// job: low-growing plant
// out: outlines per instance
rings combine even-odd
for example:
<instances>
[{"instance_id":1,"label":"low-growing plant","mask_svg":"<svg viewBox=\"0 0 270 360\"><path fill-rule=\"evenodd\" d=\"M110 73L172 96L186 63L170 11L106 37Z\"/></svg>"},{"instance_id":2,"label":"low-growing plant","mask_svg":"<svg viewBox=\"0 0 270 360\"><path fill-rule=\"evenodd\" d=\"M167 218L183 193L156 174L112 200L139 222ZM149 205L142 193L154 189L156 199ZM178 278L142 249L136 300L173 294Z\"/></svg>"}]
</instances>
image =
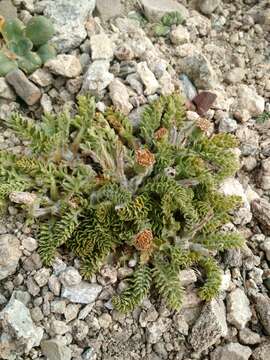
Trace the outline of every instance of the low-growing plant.
<instances>
[{"instance_id":1,"label":"low-growing plant","mask_svg":"<svg viewBox=\"0 0 270 360\"><path fill-rule=\"evenodd\" d=\"M128 118L116 110L108 109L104 114L96 112L95 99L87 97L79 97L78 114L72 118L68 113L57 115L46 114L41 122L31 121L15 113L6 124L22 138L29 141L29 148L22 156L6 151L0 151L0 198L3 210L7 203L7 199L22 198L29 217L39 223L39 252L45 265L53 263L58 248L64 245L82 259L81 272L87 280L100 269L107 256L118 249L138 258L137 266L124 291L113 298L114 307L123 312L130 311L143 300L153 285L171 309L180 309L183 297L183 290L179 277L179 270L194 267L201 269L205 282L198 292L202 299L209 300L217 295L221 282L221 271L215 258L216 252L241 246L244 240L239 234L222 231L222 226L231 220L231 211L241 203L237 196L225 196L217 190L222 180L234 174L239 166L232 149L238 145L236 140L230 133L207 135L210 124L206 119L191 121L187 119L184 102L178 93L159 99L145 108L138 129L134 130Z\"/></svg>"},{"instance_id":2,"label":"low-growing plant","mask_svg":"<svg viewBox=\"0 0 270 360\"><path fill-rule=\"evenodd\" d=\"M31 73L40 67L48 60L56 56L56 51L53 45L47 42L54 36L54 27L50 20L43 16L34 16L29 21L26 26L18 19L5 20L2 16L0 19L0 30L3 40L2 45L0 48L0 76L4 76L9 72L19 67L21 69L28 74Z\"/></svg>"},{"instance_id":3,"label":"low-growing plant","mask_svg":"<svg viewBox=\"0 0 270 360\"><path fill-rule=\"evenodd\" d=\"M182 16L179 12L168 12L170 13L165 14L157 24L155 24L154 31L155 35L158 36L166 36L170 33L172 25L178 25L182 24L184 20Z\"/></svg>"},{"instance_id":4,"label":"low-growing plant","mask_svg":"<svg viewBox=\"0 0 270 360\"><path fill-rule=\"evenodd\" d=\"M256 122L259 124L263 124L270 120L270 112L266 111L263 112L263 113L258 116L257 115Z\"/></svg>"}]
</instances>

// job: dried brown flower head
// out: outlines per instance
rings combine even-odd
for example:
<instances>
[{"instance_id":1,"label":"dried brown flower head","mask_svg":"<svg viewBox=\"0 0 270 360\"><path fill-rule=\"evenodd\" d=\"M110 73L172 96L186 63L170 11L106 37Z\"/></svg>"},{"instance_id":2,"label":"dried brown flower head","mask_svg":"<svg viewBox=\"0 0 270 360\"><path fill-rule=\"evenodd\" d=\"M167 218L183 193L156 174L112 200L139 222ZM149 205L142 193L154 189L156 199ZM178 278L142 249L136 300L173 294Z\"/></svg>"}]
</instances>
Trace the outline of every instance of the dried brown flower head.
<instances>
[{"instance_id":1,"label":"dried brown flower head","mask_svg":"<svg viewBox=\"0 0 270 360\"><path fill-rule=\"evenodd\" d=\"M168 133L168 130L165 128L163 127L159 129L155 132L154 136L156 140L160 140L164 138Z\"/></svg>"},{"instance_id":2,"label":"dried brown flower head","mask_svg":"<svg viewBox=\"0 0 270 360\"><path fill-rule=\"evenodd\" d=\"M144 230L143 230L137 234L134 240L134 245L137 250L142 251L148 251L152 248L153 244L153 234L151 230L147 229L146 229Z\"/></svg>"},{"instance_id":3,"label":"dried brown flower head","mask_svg":"<svg viewBox=\"0 0 270 360\"><path fill-rule=\"evenodd\" d=\"M148 167L154 164L155 160L155 156L147 149L137 149L135 153L136 159L136 163L144 167Z\"/></svg>"},{"instance_id":4,"label":"dried brown flower head","mask_svg":"<svg viewBox=\"0 0 270 360\"><path fill-rule=\"evenodd\" d=\"M211 125L211 122L208 120L204 118L201 118L197 120L196 125L199 128L204 132L206 132L210 129Z\"/></svg>"}]
</instances>

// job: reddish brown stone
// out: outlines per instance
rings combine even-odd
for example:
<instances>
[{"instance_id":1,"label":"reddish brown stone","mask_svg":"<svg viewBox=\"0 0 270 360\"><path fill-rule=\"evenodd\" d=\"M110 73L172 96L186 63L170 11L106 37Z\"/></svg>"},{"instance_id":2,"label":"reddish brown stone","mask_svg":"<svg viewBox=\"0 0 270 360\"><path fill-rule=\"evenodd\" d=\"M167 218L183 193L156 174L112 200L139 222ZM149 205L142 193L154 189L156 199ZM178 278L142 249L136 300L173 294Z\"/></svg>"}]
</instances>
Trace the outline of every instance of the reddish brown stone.
<instances>
[{"instance_id":1,"label":"reddish brown stone","mask_svg":"<svg viewBox=\"0 0 270 360\"><path fill-rule=\"evenodd\" d=\"M202 91L192 100L196 107L198 114L202 116L203 115L210 109L217 97L217 95L208 91Z\"/></svg>"}]
</instances>

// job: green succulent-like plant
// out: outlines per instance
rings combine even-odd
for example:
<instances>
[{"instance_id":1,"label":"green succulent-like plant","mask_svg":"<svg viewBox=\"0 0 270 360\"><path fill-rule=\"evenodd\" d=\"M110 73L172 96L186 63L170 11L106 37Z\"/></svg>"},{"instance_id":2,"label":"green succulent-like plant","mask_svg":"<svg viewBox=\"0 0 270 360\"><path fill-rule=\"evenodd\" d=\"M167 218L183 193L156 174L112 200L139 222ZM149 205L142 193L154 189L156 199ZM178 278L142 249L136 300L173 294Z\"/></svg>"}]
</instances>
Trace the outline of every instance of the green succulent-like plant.
<instances>
[{"instance_id":1,"label":"green succulent-like plant","mask_svg":"<svg viewBox=\"0 0 270 360\"><path fill-rule=\"evenodd\" d=\"M182 24L184 20L182 16L179 12L170 12L166 14L165 14L157 24L155 24L154 28L154 32L156 36L167 36L170 32L172 26L174 25L178 25Z\"/></svg>"},{"instance_id":2,"label":"green succulent-like plant","mask_svg":"<svg viewBox=\"0 0 270 360\"><path fill-rule=\"evenodd\" d=\"M129 286L120 294L113 298L114 308L124 312L130 311L141 302L153 284L171 309L180 309L183 297L183 290L179 277L179 270L194 266L201 270L205 282L199 291L201 298L207 300L217 295L221 281L221 273L214 255L219 251L241 246L244 240L238 233L223 232L221 227L231 219L232 210L242 202L237 196L225 196L217 190L222 180L234 174L239 165L231 148L238 146L236 139L228 134L206 135L210 125L207 120L190 121L186 117L185 105L179 93L158 99L145 109L138 129L134 130L128 118L119 112L110 108L105 114L96 112L94 98L80 97L77 116L72 117L67 113L56 115L45 115L41 122L31 121L15 113L7 123L19 136L30 143L28 151L23 155L17 155L7 151L0 151L0 199L3 211L9 196L12 200L16 194L24 198L23 203L30 219L39 222L39 252L45 265L50 265L53 261L58 248L63 244L82 260L81 272L85 278L90 278L98 271L108 255L118 249L132 255L137 254L138 264L133 276L128 280Z\"/></svg>"},{"instance_id":3,"label":"green succulent-like plant","mask_svg":"<svg viewBox=\"0 0 270 360\"><path fill-rule=\"evenodd\" d=\"M25 27L19 19L5 20L2 18L0 22L0 32L4 40L3 45L0 49L0 76L4 76L9 72L17 68L18 67L28 74L33 72L48 60L56 56L56 51L53 45L47 42L53 37L54 31L54 27L50 20L42 16L33 16Z\"/></svg>"}]
</instances>

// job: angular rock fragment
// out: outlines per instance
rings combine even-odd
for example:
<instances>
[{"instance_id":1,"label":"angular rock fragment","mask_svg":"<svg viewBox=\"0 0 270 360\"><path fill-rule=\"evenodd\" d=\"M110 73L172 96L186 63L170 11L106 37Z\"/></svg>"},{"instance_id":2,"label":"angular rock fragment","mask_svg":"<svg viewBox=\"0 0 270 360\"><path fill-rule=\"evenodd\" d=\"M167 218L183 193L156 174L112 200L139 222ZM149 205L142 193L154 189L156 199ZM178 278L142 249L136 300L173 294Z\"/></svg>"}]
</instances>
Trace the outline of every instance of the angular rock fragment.
<instances>
[{"instance_id":1,"label":"angular rock fragment","mask_svg":"<svg viewBox=\"0 0 270 360\"><path fill-rule=\"evenodd\" d=\"M145 86L145 95L150 95L155 94L159 87L160 86L152 71L149 68L146 62L141 62L137 64L137 71L141 79Z\"/></svg>"},{"instance_id":2,"label":"angular rock fragment","mask_svg":"<svg viewBox=\"0 0 270 360\"><path fill-rule=\"evenodd\" d=\"M129 101L129 94L126 86L119 79L115 79L110 83L109 88L110 92L110 96L115 107L120 110L123 114L128 115L132 109L133 107Z\"/></svg>"},{"instance_id":3,"label":"angular rock fragment","mask_svg":"<svg viewBox=\"0 0 270 360\"><path fill-rule=\"evenodd\" d=\"M9 359L13 356L22 354L27 353L34 347L39 345L43 335L43 329L40 327L36 327L33 323L28 308L21 302L12 297L7 305L0 314L0 330L1 335L0 340L0 350L1 358L5 359Z\"/></svg>"},{"instance_id":4,"label":"angular rock fragment","mask_svg":"<svg viewBox=\"0 0 270 360\"><path fill-rule=\"evenodd\" d=\"M97 96L101 96L102 94L104 89L111 83L114 78L113 74L109 72L110 64L110 62L106 60L95 60L89 67L84 77L82 88L82 92L88 92L92 95Z\"/></svg>"},{"instance_id":5,"label":"angular rock fragment","mask_svg":"<svg viewBox=\"0 0 270 360\"><path fill-rule=\"evenodd\" d=\"M63 285L61 296L68 299L72 302L77 303L86 304L94 302L102 290L102 286L101 286L97 284L91 284L87 282L83 281L79 284L74 286L64 287Z\"/></svg>"},{"instance_id":6,"label":"angular rock fragment","mask_svg":"<svg viewBox=\"0 0 270 360\"><path fill-rule=\"evenodd\" d=\"M20 96L27 104L31 106L38 102L41 96L41 92L37 86L35 85L30 81L28 79L22 71L18 69L15 69L6 75L5 79L14 89L18 96Z\"/></svg>"},{"instance_id":7,"label":"angular rock fragment","mask_svg":"<svg viewBox=\"0 0 270 360\"><path fill-rule=\"evenodd\" d=\"M185 44L178 47L178 51L179 59L178 64L179 72L186 74L194 83L197 88L202 89L212 89L216 86L217 82L217 76L209 61L201 51L195 45L191 44Z\"/></svg>"},{"instance_id":8,"label":"angular rock fragment","mask_svg":"<svg viewBox=\"0 0 270 360\"><path fill-rule=\"evenodd\" d=\"M55 58L50 60L45 63L45 67L47 68L54 74L64 76L62 77L73 78L79 76L82 70L81 64L79 60L76 56L72 55L60 54Z\"/></svg>"},{"instance_id":9,"label":"angular rock fragment","mask_svg":"<svg viewBox=\"0 0 270 360\"><path fill-rule=\"evenodd\" d=\"M217 97L217 95L208 91L202 91L193 99L192 100L193 102L196 106L198 114L202 116L203 115L209 110L215 101Z\"/></svg>"},{"instance_id":10,"label":"angular rock fragment","mask_svg":"<svg viewBox=\"0 0 270 360\"><path fill-rule=\"evenodd\" d=\"M39 86L44 87L51 85L53 81L53 77L51 73L46 69L44 68L39 68L41 69L37 69L35 72L30 75L29 79Z\"/></svg>"},{"instance_id":11,"label":"angular rock fragment","mask_svg":"<svg viewBox=\"0 0 270 360\"><path fill-rule=\"evenodd\" d=\"M64 286L68 287L77 285L81 283L82 278L78 270L72 267L68 267L60 274L59 279Z\"/></svg>"},{"instance_id":12,"label":"angular rock fragment","mask_svg":"<svg viewBox=\"0 0 270 360\"><path fill-rule=\"evenodd\" d=\"M224 303L220 300L213 300L206 304L202 310L199 318L196 322L192 329L190 337L190 342L195 351L201 351L205 350L214 344L219 338L227 335L228 330L226 320L226 313Z\"/></svg>"}]
</instances>

